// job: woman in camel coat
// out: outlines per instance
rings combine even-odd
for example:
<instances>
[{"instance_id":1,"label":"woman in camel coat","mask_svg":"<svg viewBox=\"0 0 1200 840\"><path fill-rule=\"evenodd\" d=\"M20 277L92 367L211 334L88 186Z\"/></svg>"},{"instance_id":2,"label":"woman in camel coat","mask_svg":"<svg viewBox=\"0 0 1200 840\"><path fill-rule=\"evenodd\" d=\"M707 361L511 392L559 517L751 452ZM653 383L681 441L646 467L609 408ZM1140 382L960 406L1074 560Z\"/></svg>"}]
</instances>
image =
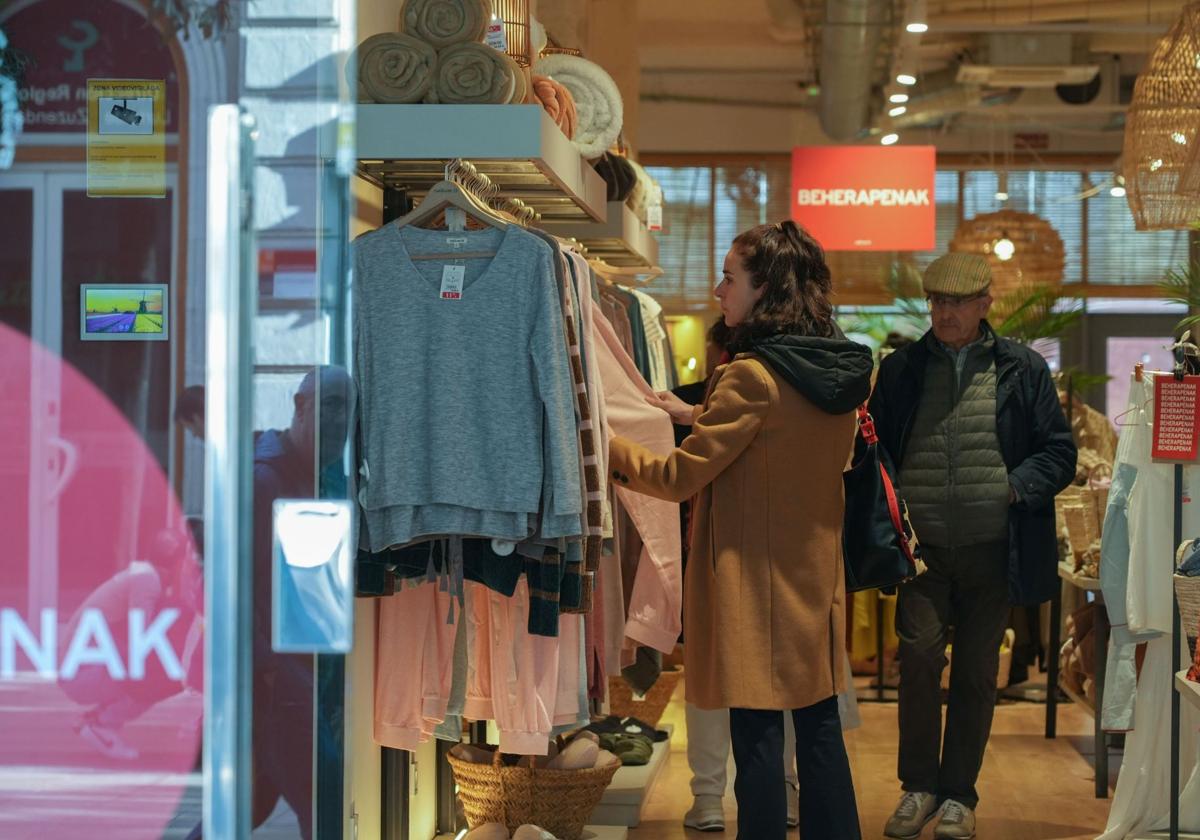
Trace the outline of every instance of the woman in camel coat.
<instances>
[{"instance_id":1,"label":"woman in camel coat","mask_svg":"<svg viewBox=\"0 0 1200 840\"><path fill-rule=\"evenodd\" d=\"M870 393L871 351L840 336L827 298L831 279L821 246L791 221L757 228L740 235L729 252L717 294L727 324L734 329L731 362L715 372L706 404L696 409L664 395L660 404L678 420L694 421L693 433L666 458L618 436L609 446L614 479L641 493L676 501L697 495L684 595L686 692L688 700L704 708L729 708L735 762L739 840L783 840L786 830L782 711L792 712L796 728L802 838L852 840L859 836L855 799L838 716L836 694L844 689L844 574L840 547L844 509L842 475L854 439L854 410Z\"/></svg>"}]
</instances>

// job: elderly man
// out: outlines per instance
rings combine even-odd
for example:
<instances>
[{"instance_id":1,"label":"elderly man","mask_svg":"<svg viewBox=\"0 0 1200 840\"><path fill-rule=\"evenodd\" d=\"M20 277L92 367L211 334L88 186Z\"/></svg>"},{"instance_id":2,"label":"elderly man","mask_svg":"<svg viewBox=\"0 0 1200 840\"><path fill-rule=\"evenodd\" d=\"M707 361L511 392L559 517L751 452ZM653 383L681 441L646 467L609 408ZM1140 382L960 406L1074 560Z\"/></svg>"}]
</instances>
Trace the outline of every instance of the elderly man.
<instances>
[{"instance_id":1,"label":"elderly man","mask_svg":"<svg viewBox=\"0 0 1200 840\"><path fill-rule=\"evenodd\" d=\"M991 728L995 699L999 652L1011 605L1034 605L1049 599L1058 583L1054 497L1075 475L1076 449L1046 362L1034 351L997 335L986 320L992 302L990 265L980 256L952 253L935 260L926 271L923 285L932 316L932 329L918 341L883 359L870 405L884 448L893 458L915 530L925 549L928 573L900 588L896 623L900 640L899 745L898 773L904 794L884 833L897 840L917 838L928 822L940 815L935 838L965 840L975 836L976 783ZM950 627L953 631L953 663L943 739L940 685Z\"/></svg>"}]
</instances>

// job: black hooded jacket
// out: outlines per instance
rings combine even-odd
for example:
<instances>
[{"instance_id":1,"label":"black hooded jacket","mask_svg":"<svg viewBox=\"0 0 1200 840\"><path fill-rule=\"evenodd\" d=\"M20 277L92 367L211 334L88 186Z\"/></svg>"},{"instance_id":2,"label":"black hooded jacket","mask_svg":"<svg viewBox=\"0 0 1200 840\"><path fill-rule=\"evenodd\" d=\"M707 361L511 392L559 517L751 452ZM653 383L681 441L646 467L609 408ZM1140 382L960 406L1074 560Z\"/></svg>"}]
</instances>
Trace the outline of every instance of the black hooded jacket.
<instances>
[{"instance_id":1,"label":"black hooded jacket","mask_svg":"<svg viewBox=\"0 0 1200 840\"><path fill-rule=\"evenodd\" d=\"M754 342L749 351L766 363L803 396L826 413L836 415L849 413L865 402L870 394L873 357L868 347L841 337L823 338L794 335L777 335Z\"/></svg>"}]
</instances>

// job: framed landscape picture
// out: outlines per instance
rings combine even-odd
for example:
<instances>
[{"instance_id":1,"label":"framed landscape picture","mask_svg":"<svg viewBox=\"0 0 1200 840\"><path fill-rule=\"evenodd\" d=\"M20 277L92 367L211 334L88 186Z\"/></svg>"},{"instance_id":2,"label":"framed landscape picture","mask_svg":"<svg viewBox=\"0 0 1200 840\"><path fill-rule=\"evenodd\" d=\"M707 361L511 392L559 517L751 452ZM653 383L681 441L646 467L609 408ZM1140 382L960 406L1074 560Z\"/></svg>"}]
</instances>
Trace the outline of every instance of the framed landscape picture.
<instances>
[{"instance_id":1,"label":"framed landscape picture","mask_svg":"<svg viewBox=\"0 0 1200 840\"><path fill-rule=\"evenodd\" d=\"M80 339L87 341L166 341L169 337L169 293L167 284L83 284L81 290Z\"/></svg>"}]
</instances>

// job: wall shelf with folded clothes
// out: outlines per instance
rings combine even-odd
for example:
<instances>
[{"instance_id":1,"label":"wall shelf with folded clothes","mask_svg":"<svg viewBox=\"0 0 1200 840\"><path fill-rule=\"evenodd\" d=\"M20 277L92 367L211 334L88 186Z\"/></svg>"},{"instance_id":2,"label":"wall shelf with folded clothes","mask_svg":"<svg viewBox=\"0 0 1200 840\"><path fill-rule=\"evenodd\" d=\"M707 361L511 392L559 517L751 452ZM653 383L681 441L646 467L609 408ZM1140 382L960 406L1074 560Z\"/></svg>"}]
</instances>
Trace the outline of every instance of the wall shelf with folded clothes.
<instances>
[{"instance_id":1,"label":"wall shelf with folded clothes","mask_svg":"<svg viewBox=\"0 0 1200 840\"><path fill-rule=\"evenodd\" d=\"M453 159L467 160L499 187L501 196L520 199L537 210L544 222L604 222L607 212L605 183L539 105L417 105L361 104L357 106L358 175L380 187L404 190L417 201L436 183L444 179L446 162Z\"/></svg>"},{"instance_id":2,"label":"wall shelf with folded clothes","mask_svg":"<svg viewBox=\"0 0 1200 840\"><path fill-rule=\"evenodd\" d=\"M625 202L608 202L607 207L607 220L595 222L570 222L554 223L543 225L548 232L561 236L573 237L586 246L589 258L601 260L611 266L649 269L657 268L659 257L659 244L657 239Z\"/></svg>"}]
</instances>

